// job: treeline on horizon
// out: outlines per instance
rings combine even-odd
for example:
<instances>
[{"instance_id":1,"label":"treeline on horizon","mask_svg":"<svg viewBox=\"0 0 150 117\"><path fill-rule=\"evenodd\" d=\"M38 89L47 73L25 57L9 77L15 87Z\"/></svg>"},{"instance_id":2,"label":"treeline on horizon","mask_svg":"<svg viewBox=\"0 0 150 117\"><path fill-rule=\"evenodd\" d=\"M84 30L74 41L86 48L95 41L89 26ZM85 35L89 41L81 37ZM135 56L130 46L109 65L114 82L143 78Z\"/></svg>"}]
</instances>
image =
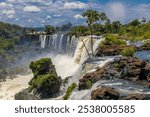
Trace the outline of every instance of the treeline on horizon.
<instances>
[{"instance_id":1,"label":"treeline on horizon","mask_svg":"<svg viewBox=\"0 0 150 117\"><path fill-rule=\"evenodd\" d=\"M52 34L56 32L63 31L68 31L68 34L71 35L72 35L75 30L79 32L80 32L79 36L84 36L91 35L91 29L89 28L92 28L92 34L95 35L100 36L98 35L112 34L116 34L122 36L122 38L127 39L133 41L141 40L146 39L150 39L150 21L146 21L146 19L144 18L139 19L135 19L130 22L126 24L122 24L119 20L117 21L113 21L111 22L110 20L104 12L100 13L96 12L98 11L91 10L87 10L87 11L83 13L83 17L85 17L88 19L86 20L87 24L86 26L84 25L74 26L70 23L63 25L60 27L55 27L51 25L46 25L44 31L49 34Z\"/></svg>"}]
</instances>

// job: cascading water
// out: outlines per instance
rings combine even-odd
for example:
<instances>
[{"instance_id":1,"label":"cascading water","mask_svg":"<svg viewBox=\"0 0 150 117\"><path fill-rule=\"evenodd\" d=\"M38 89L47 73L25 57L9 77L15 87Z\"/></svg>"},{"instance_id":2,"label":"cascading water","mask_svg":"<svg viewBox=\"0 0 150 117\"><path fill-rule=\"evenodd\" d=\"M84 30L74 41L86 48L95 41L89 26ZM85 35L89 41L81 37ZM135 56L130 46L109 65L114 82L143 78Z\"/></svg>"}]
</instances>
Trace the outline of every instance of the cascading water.
<instances>
[{"instance_id":1,"label":"cascading water","mask_svg":"<svg viewBox=\"0 0 150 117\"><path fill-rule=\"evenodd\" d=\"M74 52L77 44L77 40L73 38L70 38L66 35L68 34L56 34L52 35L40 35L39 40L40 38L41 43L41 47L44 48L50 48L50 50L56 50L54 51L64 53L68 54L68 53L73 55Z\"/></svg>"},{"instance_id":2,"label":"cascading water","mask_svg":"<svg viewBox=\"0 0 150 117\"><path fill-rule=\"evenodd\" d=\"M77 63L81 64L86 60L90 57L89 56L88 53L89 51L89 53L93 53L91 51L91 41L90 37L83 37L79 38L79 39L76 50L74 56L74 61ZM95 38L93 38L94 43L93 47L93 51L96 52L96 51L99 46L100 42L104 41L102 40L104 39L100 36L101 37L96 37L96 35ZM84 47L84 43L85 45ZM85 46L86 46L86 47L85 49ZM86 51L86 48L87 48L87 49ZM88 51L87 53L87 50L88 50Z\"/></svg>"},{"instance_id":3,"label":"cascading water","mask_svg":"<svg viewBox=\"0 0 150 117\"><path fill-rule=\"evenodd\" d=\"M41 43L41 47L44 48L46 47L46 35L40 35L40 38L39 36Z\"/></svg>"},{"instance_id":4,"label":"cascading water","mask_svg":"<svg viewBox=\"0 0 150 117\"><path fill-rule=\"evenodd\" d=\"M34 58L29 59L29 55L27 58L23 58L30 62L44 57L48 57L52 59L52 61L55 65L57 73L64 79L65 78L69 76L73 76L71 80L69 81L68 86L73 82L78 82L79 78L81 78L82 65L80 64L82 63L88 58L87 53L85 50L85 48L82 42L77 40L74 36L71 38L70 38L65 34L57 34L53 35L40 35L39 39L40 39L42 48L48 48L47 51L49 48L49 52L46 52L34 57ZM28 83L32 77L32 74L25 76L18 76L15 78L11 80L9 79L4 82L1 82L0 85L0 99L14 99L14 95L21 90L28 87ZM90 43L89 38L85 37L82 37L89 51L90 51ZM95 51L99 44L100 40L94 40L94 51ZM78 65L76 62L75 64L75 61L78 57L79 59ZM74 58L73 56L74 54Z\"/></svg>"}]
</instances>

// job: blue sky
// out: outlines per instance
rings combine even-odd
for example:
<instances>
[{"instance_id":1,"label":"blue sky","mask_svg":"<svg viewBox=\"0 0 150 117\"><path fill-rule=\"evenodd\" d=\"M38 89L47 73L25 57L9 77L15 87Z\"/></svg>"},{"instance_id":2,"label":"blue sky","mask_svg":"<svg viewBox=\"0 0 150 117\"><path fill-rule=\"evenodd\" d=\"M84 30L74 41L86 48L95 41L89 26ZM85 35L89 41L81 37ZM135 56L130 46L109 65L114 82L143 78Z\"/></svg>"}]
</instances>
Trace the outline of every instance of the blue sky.
<instances>
[{"instance_id":1,"label":"blue sky","mask_svg":"<svg viewBox=\"0 0 150 117\"><path fill-rule=\"evenodd\" d=\"M49 24L56 26L57 26L70 22L74 24L85 24L85 20L82 16L82 12L88 9L93 9L98 11L99 12L106 12L107 16L113 21L119 20L123 23L126 23L136 18L141 18L145 17L148 20L150 20L150 0L0 0L0 21L6 22L14 24L18 24L22 26L33 27L40 27Z\"/></svg>"}]
</instances>

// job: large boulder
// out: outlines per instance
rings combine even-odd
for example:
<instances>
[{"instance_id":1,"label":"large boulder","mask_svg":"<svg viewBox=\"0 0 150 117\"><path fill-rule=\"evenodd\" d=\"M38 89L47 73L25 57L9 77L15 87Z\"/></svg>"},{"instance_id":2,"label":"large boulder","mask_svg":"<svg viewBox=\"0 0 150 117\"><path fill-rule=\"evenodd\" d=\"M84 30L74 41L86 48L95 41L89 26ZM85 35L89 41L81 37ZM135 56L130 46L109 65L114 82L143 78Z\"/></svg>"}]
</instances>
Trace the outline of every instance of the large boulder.
<instances>
[{"instance_id":1,"label":"large boulder","mask_svg":"<svg viewBox=\"0 0 150 117\"><path fill-rule=\"evenodd\" d=\"M31 62L30 67L34 75L34 77L29 83L30 87L29 85L30 92L32 92L36 95L40 96L42 98L47 98L55 96L59 91L60 89L61 82L61 78L57 76L56 69L55 71L55 67L52 63L51 59L49 58L43 58L34 62Z\"/></svg>"},{"instance_id":2,"label":"large boulder","mask_svg":"<svg viewBox=\"0 0 150 117\"><path fill-rule=\"evenodd\" d=\"M55 68L55 67L52 63L51 59L49 58L43 58L41 59L30 63L30 67L32 71L34 76L30 81L28 84L29 84L29 87L26 89L20 92L15 95L15 99L21 100L24 99L36 99L49 98L54 97L59 93L61 82L61 78L58 76L57 75Z\"/></svg>"},{"instance_id":3,"label":"large boulder","mask_svg":"<svg viewBox=\"0 0 150 117\"><path fill-rule=\"evenodd\" d=\"M102 87L97 89L93 91L92 91L91 95L91 99L94 100L118 100L120 96L118 90L117 92L114 88L108 87Z\"/></svg>"},{"instance_id":4,"label":"large boulder","mask_svg":"<svg viewBox=\"0 0 150 117\"><path fill-rule=\"evenodd\" d=\"M137 58L128 57L124 57L120 59L117 63L119 65L118 69L121 73L121 78L126 79L133 81L137 81L142 80L148 81L150 72L149 68L150 66L149 67L150 62L148 61L144 61Z\"/></svg>"},{"instance_id":5,"label":"large boulder","mask_svg":"<svg viewBox=\"0 0 150 117\"><path fill-rule=\"evenodd\" d=\"M79 81L79 90L82 90L91 88L94 83L100 80L103 76L103 75L105 72L104 68L100 68L95 71L90 73L86 73Z\"/></svg>"}]
</instances>

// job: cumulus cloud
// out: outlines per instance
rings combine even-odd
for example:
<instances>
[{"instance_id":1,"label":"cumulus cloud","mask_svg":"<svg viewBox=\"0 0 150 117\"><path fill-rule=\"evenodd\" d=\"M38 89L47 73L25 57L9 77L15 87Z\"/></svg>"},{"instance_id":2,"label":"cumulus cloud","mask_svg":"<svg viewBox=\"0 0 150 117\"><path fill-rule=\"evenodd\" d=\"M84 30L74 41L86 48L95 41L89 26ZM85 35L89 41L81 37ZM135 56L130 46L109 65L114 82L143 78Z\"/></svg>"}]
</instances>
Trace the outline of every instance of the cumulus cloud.
<instances>
[{"instance_id":1,"label":"cumulus cloud","mask_svg":"<svg viewBox=\"0 0 150 117\"><path fill-rule=\"evenodd\" d=\"M42 26L42 24L48 24L52 23L52 25L59 25L70 22L80 24L84 24L83 22L85 21L81 15L84 10L89 9L94 9L100 12L106 12L107 16L112 20L120 20L122 23L127 22L131 20L136 18L140 18L144 17L148 19L149 21L150 17L149 12L150 7L150 3L148 4L134 4L136 5L127 4L124 2L118 0L114 0L120 2L114 2L114 1L103 3L98 0L86 0L89 2L81 2L81 0L1 0L5 2L0 2L0 20L5 22L15 23L26 26ZM16 20L17 17L20 20ZM76 22L73 21L76 20Z\"/></svg>"},{"instance_id":2,"label":"cumulus cloud","mask_svg":"<svg viewBox=\"0 0 150 117\"><path fill-rule=\"evenodd\" d=\"M51 19L52 18L49 14L46 18L47 19Z\"/></svg>"},{"instance_id":3,"label":"cumulus cloud","mask_svg":"<svg viewBox=\"0 0 150 117\"><path fill-rule=\"evenodd\" d=\"M12 5L10 4L4 3L6 2L1 2L0 5L0 15L4 15L8 17L9 18L14 18L15 16L15 10L14 10Z\"/></svg>"},{"instance_id":4,"label":"cumulus cloud","mask_svg":"<svg viewBox=\"0 0 150 117\"><path fill-rule=\"evenodd\" d=\"M88 5L84 3L80 2L68 2L64 4L64 9L84 9L88 7Z\"/></svg>"},{"instance_id":5,"label":"cumulus cloud","mask_svg":"<svg viewBox=\"0 0 150 117\"><path fill-rule=\"evenodd\" d=\"M81 16L83 15L78 14L74 15L74 18L77 19L83 19L85 17Z\"/></svg>"},{"instance_id":6,"label":"cumulus cloud","mask_svg":"<svg viewBox=\"0 0 150 117\"><path fill-rule=\"evenodd\" d=\"M23 9L24 12L38 12L42 10L36 6L25 6Z\"/></svg>"}]
</instances>

